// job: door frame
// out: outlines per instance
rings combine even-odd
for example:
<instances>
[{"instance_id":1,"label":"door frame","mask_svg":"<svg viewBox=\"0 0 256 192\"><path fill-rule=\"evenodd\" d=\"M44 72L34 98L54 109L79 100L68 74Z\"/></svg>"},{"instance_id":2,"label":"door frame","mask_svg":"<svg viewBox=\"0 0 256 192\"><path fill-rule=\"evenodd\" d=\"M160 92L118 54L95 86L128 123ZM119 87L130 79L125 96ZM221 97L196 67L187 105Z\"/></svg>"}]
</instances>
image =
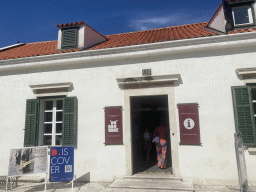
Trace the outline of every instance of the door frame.
<instances>
[{"instance_id":1,"label":"door frame","mask_svg":"<svg viewBox=\"0 0 256 192\"><path fill-rule=\"evenodd\" d=\"M150 96L167 95L168 97L168 103L169 119L171 148L172 164L173 176L178 177L180 177L179 159L178 146L177 128L176 121L176 110L174 92L174 87L172 86L168 86L166 87L143 88L141 89L125 89L124 92L124 128L123 132L124 136L125 152L125 164L126 168L125 172L127 176L131 176L133 174L132 151L132 135L131 130L132 132L131 121L131 108L130 97L135 96Z\"/></svg>"}]
</instances>

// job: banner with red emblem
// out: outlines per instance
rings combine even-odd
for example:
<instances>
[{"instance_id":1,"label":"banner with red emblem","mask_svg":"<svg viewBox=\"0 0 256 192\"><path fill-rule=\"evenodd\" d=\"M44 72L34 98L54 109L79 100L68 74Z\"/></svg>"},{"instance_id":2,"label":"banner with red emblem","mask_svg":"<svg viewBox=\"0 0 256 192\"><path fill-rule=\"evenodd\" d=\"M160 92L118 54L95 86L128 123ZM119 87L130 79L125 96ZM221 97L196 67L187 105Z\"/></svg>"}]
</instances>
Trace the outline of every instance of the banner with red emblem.
<instances>
[{"instance_id":1,"label":"banner with red emblem","mask_svg":"<svg viewBox=\"0 0 256 192\"><path fill-rule=\"evenodd\" d=\"M122 108L121 106L118 106L114 107L105 107L105 143L106 145L111 144L123 144L123 140L122 121Z\"/></svg>"}]
</instances>

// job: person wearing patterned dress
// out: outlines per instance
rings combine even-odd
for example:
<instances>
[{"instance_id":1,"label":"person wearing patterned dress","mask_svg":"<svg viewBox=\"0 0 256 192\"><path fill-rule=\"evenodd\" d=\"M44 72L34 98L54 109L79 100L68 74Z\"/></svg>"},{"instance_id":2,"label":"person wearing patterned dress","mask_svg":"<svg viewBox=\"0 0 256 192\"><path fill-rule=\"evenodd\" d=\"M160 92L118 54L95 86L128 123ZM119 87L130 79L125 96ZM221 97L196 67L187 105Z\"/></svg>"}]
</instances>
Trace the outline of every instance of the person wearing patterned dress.
<instances>
[{"instance_id":1,"label":"person wearing patterned dress","mask_svg":"<svg viewBox=\"0 0 256 192\"><path fill-rule=\"evenodd\" d=\"M154 137L158 135L159 135L159 143L156 143L157 158L158 164L157 162L158 167L162 169L166 168L167 164L167 146L166 133L166 129L164 123L164 119L161 119L160 124L155 130L154 133Z\"/></svg>"}]
</instances>

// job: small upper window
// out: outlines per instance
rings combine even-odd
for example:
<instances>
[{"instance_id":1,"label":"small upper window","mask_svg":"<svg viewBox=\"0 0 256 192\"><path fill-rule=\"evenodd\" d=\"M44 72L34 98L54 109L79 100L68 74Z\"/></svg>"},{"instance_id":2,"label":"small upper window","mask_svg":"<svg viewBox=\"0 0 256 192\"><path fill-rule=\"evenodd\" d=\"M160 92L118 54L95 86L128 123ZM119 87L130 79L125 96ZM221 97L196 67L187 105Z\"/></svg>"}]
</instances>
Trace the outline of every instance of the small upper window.
<instances>
[{"instance_id":1,"label":"small upper window","mask_svg":"<svg viewBox=\"0 0 256 192\"><path fill-rule=\"evenodd\" d=\"M245 6L237 6L232 8L233 12L232 10L234 22L235 27L237 25L253 24L251 23L253 23L253 19L251 6L247 5Z\"/></svg>"}]
</instances>

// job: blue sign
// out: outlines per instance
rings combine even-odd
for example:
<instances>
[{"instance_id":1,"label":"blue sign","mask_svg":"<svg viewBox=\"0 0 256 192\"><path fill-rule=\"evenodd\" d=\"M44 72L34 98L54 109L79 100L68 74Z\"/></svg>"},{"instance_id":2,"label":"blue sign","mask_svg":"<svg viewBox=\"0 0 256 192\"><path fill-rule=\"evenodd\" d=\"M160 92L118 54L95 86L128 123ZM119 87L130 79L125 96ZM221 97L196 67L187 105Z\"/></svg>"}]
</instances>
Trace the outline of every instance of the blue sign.
<instances>
[{"instance_id":1,"label":"blue sign","mask_svg":"<svg viewBox=\"0 0 256 192\"><path fill-rule=\"evenodd\" d=\"M70 181L74 180L73 179L74 173L74 147L51 147L50 150L50 182Z\"/></svg>"}]
</instances>

